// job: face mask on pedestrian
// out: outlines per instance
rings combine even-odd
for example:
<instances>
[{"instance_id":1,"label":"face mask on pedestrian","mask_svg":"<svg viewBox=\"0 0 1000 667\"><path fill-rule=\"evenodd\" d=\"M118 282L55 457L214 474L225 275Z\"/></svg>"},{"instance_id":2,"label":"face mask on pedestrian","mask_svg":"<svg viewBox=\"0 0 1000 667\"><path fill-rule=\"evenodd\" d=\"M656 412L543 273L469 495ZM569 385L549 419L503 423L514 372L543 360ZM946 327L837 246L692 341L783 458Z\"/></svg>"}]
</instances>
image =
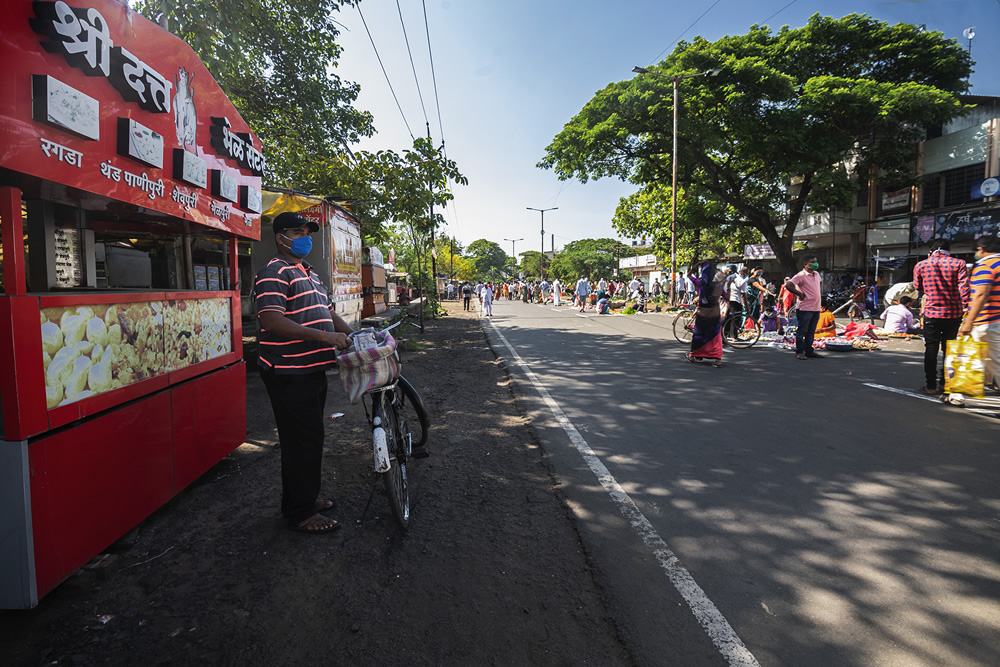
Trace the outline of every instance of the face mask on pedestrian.
<instances>
[{"instance_id":1,"label":"face mask on pedestrian","mask_svg":"<svg viewBox=\"0 0 1000 667\"><path fill-rule=\"evenodd\" d=\"M309 235L292 239L283 234L279 234L284 238L291 243L288 250L292 255L298 258L303 258L312 250L312 240Z\"/></svg>"},{"instance_id":2,"label":"face mask on pedestrian","mask_svg":"<svg viewBox=\"0 0 1000 667\"><path fill-rule=\"evenodd\" d=\"M814 271L818 270L820 266L818 262L813 262L809 264L809 268Z\"/></svg>"}]
</instances>

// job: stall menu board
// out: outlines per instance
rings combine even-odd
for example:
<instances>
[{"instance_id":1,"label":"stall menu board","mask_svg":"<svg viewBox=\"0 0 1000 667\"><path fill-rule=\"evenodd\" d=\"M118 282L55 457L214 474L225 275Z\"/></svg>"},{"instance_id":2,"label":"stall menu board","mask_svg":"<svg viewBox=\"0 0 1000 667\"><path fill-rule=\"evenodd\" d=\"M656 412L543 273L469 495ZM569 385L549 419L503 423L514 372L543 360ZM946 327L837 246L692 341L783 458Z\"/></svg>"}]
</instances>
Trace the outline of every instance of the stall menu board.
<instances>
[{"instance_id":1,"label":"stall menu board","mask_svg":"<svg viewBox=\"0 0 1000 667\"><path fill-rule=\"evenodd\" d=\"M79 229L57 227L54 232L55 268L56 277L55 286L64 288L81 286L83 284L82 251Z\"/></svg>"},{"instance_id":2,"label":"stall menu board","mask_svg":"<svg viewBox=\"0 0 1000 667\"><path fill-rule=\"evenodd\" d=\"M207 272L206 267L202 265L195 265L193 268L194 279L195 283L195 289L199 291L205 291L208 289Z\"/></svg>"},{"instance_id":3,"label":"stall menu board","mask_svg":"<svg viewBox=\"0 0 1000 667\"><path fill-rule=\"evenodd\" d=\"M226 298L205 299L54 307L41 309L42 357L45 371L47 408L51 409L232 352L230 300Z\"/></svg>"}]
</instances>

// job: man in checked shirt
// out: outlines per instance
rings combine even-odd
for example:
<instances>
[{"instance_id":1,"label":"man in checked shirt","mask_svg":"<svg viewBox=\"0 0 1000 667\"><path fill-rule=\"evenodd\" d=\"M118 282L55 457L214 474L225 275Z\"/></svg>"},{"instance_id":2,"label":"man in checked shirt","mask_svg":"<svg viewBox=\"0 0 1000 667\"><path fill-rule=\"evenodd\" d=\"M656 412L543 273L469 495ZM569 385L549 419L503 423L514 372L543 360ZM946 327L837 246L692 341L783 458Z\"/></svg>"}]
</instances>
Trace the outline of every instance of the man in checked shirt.
<instances>
[{"instance_id":1,"label":"man in checked shirt","mask_svg":"<svg viewBox=\"0 0 1000 667\"><path fill-rule=\"evenodd\" d=\"M950 255L950 242L945 239L937 239L931 242L929 257L916 264L912 286L923 294L922 313L924 320L925 353L924 357L925 385L918 390L925 395L941 395L944 389L943 363L939 369L937 362L939 353L946 354L946 340L955 340L969 301L969 280L967 267L965 262Z\"/></svg>"},{"instance_id":2,"label":"man in checked shirt","mask_svg":"<svg viewBox=\"0 0 1000 667\"><path fill-rule=\"evenodd\" d=\"M336 350L349 347L348 334L353 330L331 307L327 289L311 266L302 260L312 248L310 233L320 230L318 225L297 213L287 212L274 217L273 225L277 254L257 275L255 286L260 332L258 365L273 408L281 446L282 512L292 530L313 534L329 532L338 527L339 523L321 513L333 507L333 501L320 499L322 453L324 442L324 418L327 389L326 369L336 362Z\"/></svg>"}]
</instances>

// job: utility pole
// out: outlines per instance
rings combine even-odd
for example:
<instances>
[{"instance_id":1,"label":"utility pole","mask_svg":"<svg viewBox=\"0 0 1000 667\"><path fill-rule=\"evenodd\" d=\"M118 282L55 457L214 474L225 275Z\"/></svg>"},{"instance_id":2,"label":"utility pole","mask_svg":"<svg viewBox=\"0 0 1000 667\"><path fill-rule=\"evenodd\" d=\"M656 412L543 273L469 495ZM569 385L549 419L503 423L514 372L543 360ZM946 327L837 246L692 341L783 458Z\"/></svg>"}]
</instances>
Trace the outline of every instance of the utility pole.
<instances>
[{"instance_id":1,"label":"utility pole","mask_svg":"<svg viewBox=\"0 0 1000 667\"><path fill-rule=\"evenodd\" d=\"M528 210L540 211L541 215L541 259L540 278L544 277L544 261L545 257L544 252L544 213L547 211L558 210L558 207L543 209L528 207L525 208Z\"/></svg>"},{"instance_id":2,"label":"utility pole","mask_svg":"<svg viewBox=\"0 0 1000 667\"><path fill-rule=\"evenodd\" d=\"M512 256L514 263L515 269L517 264L516 255L516 242L524 240L523 238L515 239L505 239L503 240L512 242Z\"/></svg>"}]
</instances>

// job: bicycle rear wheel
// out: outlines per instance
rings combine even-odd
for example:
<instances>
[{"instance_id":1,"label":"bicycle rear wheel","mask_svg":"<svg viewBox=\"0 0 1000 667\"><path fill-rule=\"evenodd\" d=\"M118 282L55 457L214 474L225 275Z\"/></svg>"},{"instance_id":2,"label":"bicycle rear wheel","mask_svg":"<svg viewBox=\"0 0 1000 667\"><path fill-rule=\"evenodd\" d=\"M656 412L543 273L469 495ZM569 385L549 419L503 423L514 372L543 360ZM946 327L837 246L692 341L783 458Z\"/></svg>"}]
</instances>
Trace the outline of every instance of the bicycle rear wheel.
<instances>
[{"instance_id":1,"label":"bicycle rear wheel","mask_svg":"<svg viewBox=\"0 0 1000 667\"><path fill-rule=\"evenodd\" d=\"M872 314L865 307L855 304L848 308L848 315L851 322L862 322L866 321L871 324L874 323Z\"/></svg>"},{"instance_id":2,"label":"bicycle rear wheel","mask_svg":"<svg viewBox=\"0 0 1000 667\"><path fill-rule=\"evenodd\" d=\"M414 387L402 375L398 379L398 386L401 391L397 395L397 409L401 422L401 431L404 435L411 434L412 448L418 448L423 447L427 441L429 425L429 417L421 397Z\"/></svg>"},{"instance_id":3,"label":"bicycle rear wheel","mask_svg":"<svg viewBox=\"0 0 1000 667\"><path fill-rule=\"evenodd\" d=\"M381 407L382 424L385 431L390 462L390 469L382 475L385 488L393 514L397 522L403 529L407 528L410 511L406 466L408 454L406 444L402 435L399 418L390 391L384 391L379 393L379 399Z\"/></svg>"},{"instance_id":4,"label":"bicycle rear wheel","mask_svg":"<svg viewBox=\"0 0 1000 667\"><path fill-rule=\"evenodd\" d=\"M760 336L760 326L756 321L736 314L734 317L728 319L723 329L723 334L724 342L733 348L742 349L751 347L756 343Z\"/></svg>"},{"instance_id":5,"label":"bicycle rear wheel","mask_svg":"<svg viewBox=\"0 0 1000 667\"><path fill-rule=\"evenodd\" d=\"M687 345L691 343L693 335L694 319L694 311L684 310L677 314L673 320L673 334L678 342Z\"/></svg>"}]
</instances>

